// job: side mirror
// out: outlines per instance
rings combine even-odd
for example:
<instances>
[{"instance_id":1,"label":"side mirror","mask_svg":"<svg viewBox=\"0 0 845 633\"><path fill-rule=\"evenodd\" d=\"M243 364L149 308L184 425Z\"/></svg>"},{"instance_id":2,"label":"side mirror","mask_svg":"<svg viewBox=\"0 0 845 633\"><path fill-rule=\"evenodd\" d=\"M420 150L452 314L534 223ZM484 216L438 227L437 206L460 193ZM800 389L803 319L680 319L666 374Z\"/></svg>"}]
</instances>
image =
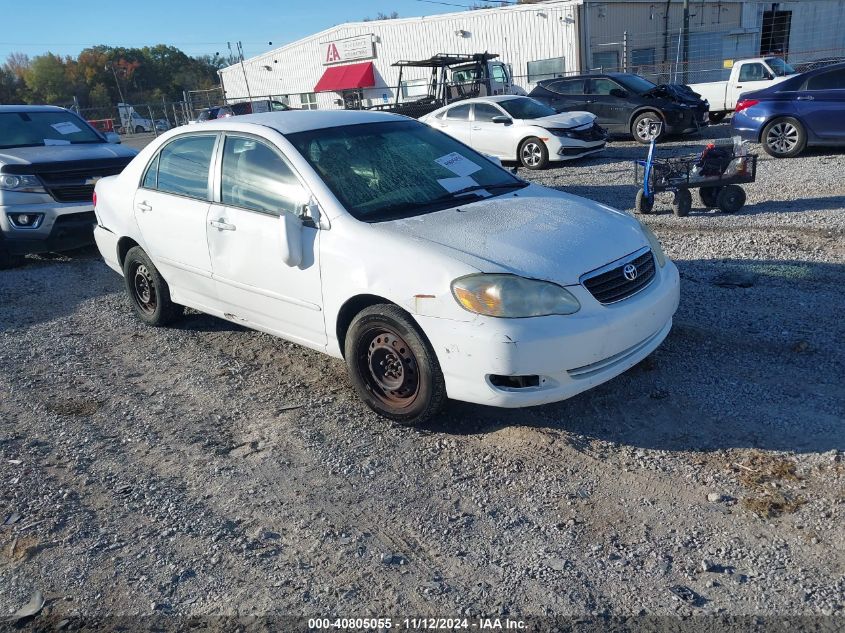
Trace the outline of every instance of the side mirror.
<instances>
[{"instance_id":1,"label":"side mirror","mask_svg":"<svg viewBox=\"0 0 845 633\"><path fill-rule=\"evenodd\" d=\"M302 230L303 224L301 218L289 212L282 212L279 219L280 223L282 259L287 266L294 267L299 266L302 262L303 257L302 250Z\"/></svg>"},{"instance_id":2,"label":"side mirror","mask_svg":"<svg viewBox=\"0 0 845 633\"><path fill-rule=\"evenodd\" d=\"M491 120L492 122L498 124L503 124L507 125L512 123L512 119L510 117L503 115L496 115Z\"/></svg>"},{"instance_id":3,"label":"side mirror","mask_svg":"<svg viewBox=\"0 0 845 633\"><path fill-rule=\"evenodd\" d=\"M116 133L111 131L104 134L107 142L113 144L121 144L121 140L120 136Z\"/></svg>"},{"instance_id":4,"label":"side mirror","mask_svg":"<svg viewBox=\"0 0 845 633\"><path fill-rule=\"evenodd\" d=\"M628 93L624 90L619 88L615 88L611 89L609 94L612 96L619 98L626 98L628 97Z\"/></svg>"}]
</instances>

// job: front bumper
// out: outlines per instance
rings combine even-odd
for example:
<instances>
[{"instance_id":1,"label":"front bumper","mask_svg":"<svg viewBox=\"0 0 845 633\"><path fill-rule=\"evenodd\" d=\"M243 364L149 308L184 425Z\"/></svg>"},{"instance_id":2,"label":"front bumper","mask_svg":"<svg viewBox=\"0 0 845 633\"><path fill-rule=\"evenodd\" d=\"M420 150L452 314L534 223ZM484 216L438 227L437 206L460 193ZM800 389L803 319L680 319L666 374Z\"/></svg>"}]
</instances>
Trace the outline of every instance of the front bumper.
<instances>
[{"instance_id":1,"label":"front bumper","mask_svg":"<svg viewBox=\"0 0 845 633\"><path fill-rule=\"evenodd\" d=\"M710 125L708 109L690 109L684 112L681 112L678 118L667 121L667 128L666 130L668 134L677 135L696 133Z\"/></svg>"},{"instance_id":2,"label":"front bumper","mask_svg":"<svg viewBox=\"0 0 845 633\"><path fill-rule=\"evenodd\" d=\"M545 142L547 147L550 161L559 161L575 159L602 151L606 145L606 139L591 141L586 141L564 137L550 136Z\"/></svg>"},{"instance_id":3,"label":"front bumper","mask_svg":"<svg viewBox=\"0 0 845 633\"><path fill-rule=\"evenodd\" d=\"M600 305L583 286L568 287L581 303L583 309L574 315L515 319L478 318L469 322L459 322L433 317L415 315L435 350L445 378L448 396L457 400L502 407L523 407L564 400L613 378L639 362L657 348L669 332L679 300L679 275L675 265L668 261L646 289L627 299L611 305ZM538 385L523 387L494 386L490 376L539 376Z\"/></svg>"},{"instance_id":4,"label":"front bumper","mask_svg":"<svg viewBox=\"0 0 845 633\"><path fill-rule=\"evenodd\" d=\"M93 231L96 221L92 203L72 203L68 204L54 203L41 203L39 204L21 204L0 206L0 228L4 241L4 245L11 253L20 255L70 250L94 244ZM9 216L22 213L27 214L38 214L42 216L40 223L36 228L15 227Z\"/></svg>"}]
</instances>

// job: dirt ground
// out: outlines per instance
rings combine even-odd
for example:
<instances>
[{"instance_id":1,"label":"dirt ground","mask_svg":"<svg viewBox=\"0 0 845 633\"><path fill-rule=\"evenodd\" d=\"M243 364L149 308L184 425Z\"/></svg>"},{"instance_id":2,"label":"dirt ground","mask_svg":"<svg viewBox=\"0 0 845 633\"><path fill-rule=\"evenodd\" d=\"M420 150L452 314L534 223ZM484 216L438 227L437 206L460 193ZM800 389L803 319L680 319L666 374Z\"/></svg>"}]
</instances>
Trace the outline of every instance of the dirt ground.
<instances>
[{"instance_id":1,"label":"dirt ground","mask_svg":"<svg viewBox=\"0 0 845 633\"><path fill-rule=\"evenodd\" d=\"M91 249L64 256L29 258L26 267L0 273L0 614L12 615L40 591L46 603L33 622L113 615L209 615L594 617L647 615L822 616L843 626L845 586L845 325L845 189L841 177L842 155L811 153L788 165L794 176L784 185L785 161L761 160L759 181L749 189L748 208L734 216L698 213L684 220L664 213L646 218L682 271L682 301L671 335L652 356L611 382L557 405L509 411L451 402L441 417L424 429L400 428L376 417L355 398L342 362L195 312L169 330L143 327L132 315L120 280ZM633 205L630 159L643 149L621 142L600 156L528 177L625 208Z\"/></svg>"}]
</instances>

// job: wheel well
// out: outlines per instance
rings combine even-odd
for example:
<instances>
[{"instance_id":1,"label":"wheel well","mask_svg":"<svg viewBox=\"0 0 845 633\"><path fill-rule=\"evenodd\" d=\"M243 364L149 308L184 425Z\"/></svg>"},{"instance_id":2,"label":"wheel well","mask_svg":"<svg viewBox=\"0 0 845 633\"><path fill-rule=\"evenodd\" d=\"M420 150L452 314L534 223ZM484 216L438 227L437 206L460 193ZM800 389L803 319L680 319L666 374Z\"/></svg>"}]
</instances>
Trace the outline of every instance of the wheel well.
<instances>
[{"instance_id":1,"label":"wheel well","mask_svg":"<svg viewBox=\"0 0 845 633\"><path fill-rule=\"evenodd\" d=\"M126 255L130 249L136 246L140 246L135 241L130 238L126 237L122 237L118 242L117 248L118 250L118 261L121 267L123 267Z\"/></svg>"},{"instance_id":2,"label":"wheel well","mask_svg":"<svg viewBox=\"0 0 845 633\"><path fill-rule=\"evenodd\" d=\"M389 304L396 305L392 301L377 295L364 294L355 296L347 300L339 310L336 323L336 334L340 349L341 354L345 356L345 340L347 332L355 316L364 309L371 306L379 304Z\"/></svg>"}]
</instances>

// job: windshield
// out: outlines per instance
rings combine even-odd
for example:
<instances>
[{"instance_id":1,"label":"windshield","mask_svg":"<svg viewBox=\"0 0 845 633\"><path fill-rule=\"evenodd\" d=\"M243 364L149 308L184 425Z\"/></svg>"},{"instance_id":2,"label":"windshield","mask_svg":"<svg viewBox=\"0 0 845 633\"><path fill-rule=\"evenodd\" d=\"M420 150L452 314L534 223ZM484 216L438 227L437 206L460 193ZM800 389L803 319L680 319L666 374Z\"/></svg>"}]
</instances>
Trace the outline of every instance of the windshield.
<instances>
[{"instance_id":1,"label":"windshield","mask_svg":"<svg viewBox=\"0 0 845 633\"><path fill-rule=\"evenodd\" d=\"M629 74L627 75L619 75L612 77L630 91L636 94L643 94L655 88L655 84L638 75Z\"/></svg>"},{"instance_id":2,"label":"windshield","mask_svg":"<svg viewBox=\"0 0 845 633\"><path fill-rule=\"evenodd\" d=\"M557 112L551 108L531 98L516 98L498 102L498 105L511 115L514 119L533 119L555 115Z\"/></svg>"},{"instance_id":3,"label":"windshield","mask_svg":"<svg viewBox=\"0 0 845 633\"><path fill-rule=\"evenodd\" d=\"M473 150L443 133L415 121L391 121L320 129L285 135L314 168L338 199L353 216L362 221L375 222L423 214L477 200L481 196L505 194L528 185ZM473 193L472 188L485 188Z\"/></svg>"},{"instance_id":4,"label":"windshield","mask_svg":"<svg viewBox=\"0 0 845 633\"><path fill-rule=\"evenodd\" d=\"M0 112L0 148L97 143L106 142L89 125L72 113L63 111L35 111L31 112Z\"/></svg>"},{"instance_id":5,"label":"windshield","mask_svg":"<svg viewBox=\"0 0 845 633\"><path fill-rule=\"evenodd\" d=\"M777 77L796 74L795 70L792 66L785 62L780 58L766 58L766 62Z\"/></svg>"}]
</instances>

